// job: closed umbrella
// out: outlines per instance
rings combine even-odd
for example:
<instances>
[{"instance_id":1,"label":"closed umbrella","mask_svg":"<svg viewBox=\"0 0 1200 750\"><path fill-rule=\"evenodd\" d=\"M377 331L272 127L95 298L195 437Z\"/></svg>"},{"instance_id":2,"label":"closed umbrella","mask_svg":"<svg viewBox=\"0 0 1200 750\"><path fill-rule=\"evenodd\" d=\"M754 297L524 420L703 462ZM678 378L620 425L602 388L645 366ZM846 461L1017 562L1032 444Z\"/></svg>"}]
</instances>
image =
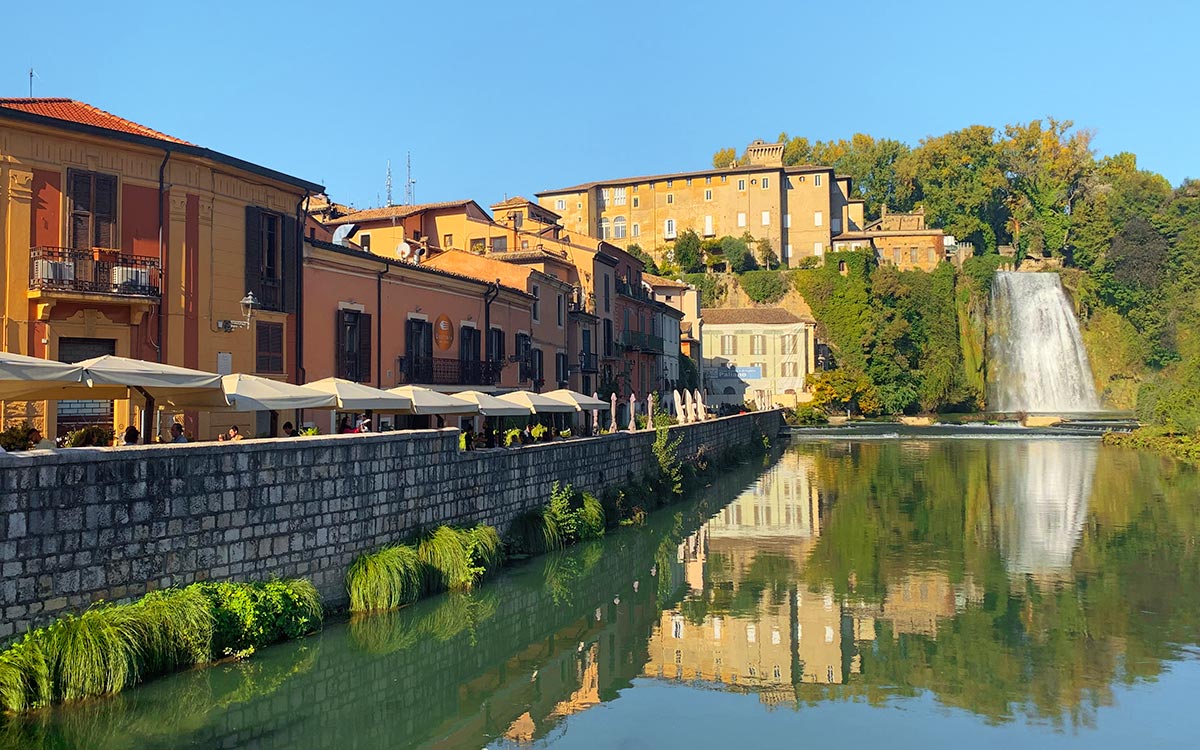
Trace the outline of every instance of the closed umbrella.
<instances>
[{"instance_id":1,"label":"closed umbrella","mask_svg":"<svg viewBox=\"0 0 1200 750\"><path fill-rule=\"evenodd\" d=\"M339 378L328 378L306 384L307 388L314 389L335 396L335 406L339 409L347 411L360 411L407 412L412 406L412 400L401 395Z\"/></svg>"},{"instance_id":2,"label":"closed umbrella","mask_svg":"<svg viewBox=\"0 0 1200 750\"><path fill-rule=\"evenodd\" d=\"M499 396L498 399L530 408L534 414L549 413L573 413L577 410L574 405L550 398L545 395L526 391L516 391Z\"/></svg>"},{"instance_id":3,"label":"closed umbrella","mask_svg":"<svg viewBox=\"0 0 1200 750\"><path fill-rule=\"evenodd\" d=\"M480 413L480 408L478 404L452 395L442 393L418 386L409 385L389 389L388 392L410 399L412 403L411 413L418 415L472 415Z\"/></svg>"},{"instance_id":4,"label":"closed umbrella","mask_svg":"<svg viewBox=\"0 0 1200 750\"><path fill-rule=\"evenodd\" d=\"M232 374L221 377L226 398L233 410L240 411L272 411L315 408L330 408L336 406L336 397L332 394L304 386L300 386L267 378L245 374Z\"/></svg>"},{"instance_id":5,"label":"closed umbrella","mask_svg":"<svg viewBox=\"0 0 1200 750\"><path fill-rule=\"evenodd\" d=\"M501 399L494 396L477 391L464 391L453 394L458 398L469 401L475 404L484 417L511 417L528 416L533 413L532 408Z\"/></svg>"},{"instance_id":6,"label":"closed umbrella","mask_svg":"<svg viewBox=\"0 0 1200 750\"><path fill-rule=\"evenodd\" d=\"M693 401L692 391L684 390L685 401L683 406L683 410L685 417L685 421L697 421Z\"/></svg>"},{"instance_id":7,"label":"closed umbrella","mask_svg":"<svg viewBox=\"0 0 1200 750\"><path fill-rule=\"evenodd\" d=\"M636 430L636 408L637 400L635 394L631 393L629 399L629 418L628 429L631 433Z\"/></svg>"},{"instance_id":8,"label":"closed umbrella","mask_svg":"<svg viewBox=\"0 0 1200 750\"><path fill-rule=\"evenodd\" d=\"M78 385L82 379L82 366L64 363L24 355L0 352L0 399L32 398L24 394L59 386L67 386Z\"/></svg>"},{"instance_id":9,"label":"closed umbrella","mask_svg":"<svg viewBox=\"0 0 1200 750\"><path fill-rule=\"evenodd\" d=\"M698 421L702 421L707 418L707 415L701 392L696 388L694 392L695 396L694 402L695 420Z\"/></svg>"},{"instance_id":10,"label":"closed umbrella","mask_svg":"<svg viewBox=\"0 0 1200 750\"><path fill-rule=\"evenodd\" d=\"M615 390L611 395L610 423L609 432L614 433L618 431L617 418L617 396Z\"/></svg>"},{"instance_id":11,"label":"closed umbrella","mask_svg":"<svg viewBox=\"0 0 1200 750\"><path fill-rule=\"evenodd\" d=\"M596 408L592 410L592 426L593 434L599 434L600 430L600 423L599 419L600 409ZM592 398L603 404L604 402L598 398L598 393L594 392Z\"/></svg>"},{"instance_id":12,"label":"closed umbrella","mask_svg":"<svg viewBox=\"0 0 1200 750\"><path fill-rule=\"evenodd\" d=\"M672 392L674 406L676 415L680 422L685 424L688 423L688 416L686 412L683 408L683 403L679 392L677 389Z\"/></svg>"}]
</instances>

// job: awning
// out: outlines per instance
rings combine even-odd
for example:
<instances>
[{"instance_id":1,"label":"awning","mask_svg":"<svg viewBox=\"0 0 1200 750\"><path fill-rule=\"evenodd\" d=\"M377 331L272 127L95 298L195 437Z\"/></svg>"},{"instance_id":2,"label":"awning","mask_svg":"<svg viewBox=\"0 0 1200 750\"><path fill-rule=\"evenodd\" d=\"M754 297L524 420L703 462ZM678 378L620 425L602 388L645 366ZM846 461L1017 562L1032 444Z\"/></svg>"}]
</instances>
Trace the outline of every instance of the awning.
<instances>
[{"instance_id":1,"label":"awning","mask_svg":"<svg viewBox=\"0 0 1200 750\"><path fill-rule=\"evenodd\" d=\"M372 411L408 413L412 406L412 400L397 394L339 378L327 378L311 383L304 384L306 388L314 389L336 397L336 408L344 410L361 412Z\"/></svg>"},{"instance_id":2,"label":"awning","mask_svg":"<svg viewBox=\"0 0 1200 750\"><path fill-rule=\"evenodd\" d=\"M24 355L0 352L0 400L29 398L26 394L32 389L66 386L80 383L82 376L82 367L77 365L57 362Z\"/></svg>"},{"instance_id":3,"label":"awning","mask_svg":"<svg viewBox=\"0 0 1200 750\"><path fill-rule=\"evenodd\" d=\"M530 408L535 414L546 413L575 413L577 409L574 405L550 398L544 395L526 391L516 391L496 397L502 400Z\"/></svg>"},{"instance_id":4,"label":"awning","mask_svg":"<svg viewBox=\"0 0 1200 750\"><path fill-rule=\"evenodd\" d=\"M133 390L155 403L194 408L213 407L224 407L228 405L223 393L221 375L166 364L109 355L105 355L76 363L83 368L82 378L87 389L59 398L102 399L126 399L128 390Z\"/></svg>"},{"instance_id":5,"label":"awning","mask_svg":"<svg viewBox=\"0 0 1200 750\"><path fill-rule=\"evenodd\" d=\"M458 398L470 401L477 405L481 414L487 417L510 417L529 416L534 412L530 407L519 405L479 391L464 391L453 394Z\"/></svg>"},{"instance_id":6,"label":"awning","mask_svg":"<svg viewBox=\"0 0 1200 750\"><path fill-rule=\"evenodd\" d=\"M332 408L337 404L335 395L308 387L295 385L267 378L244 374L223 375L222 382L226 397L233 410L240 411L271 411L316 408Z\"/></svg>"},{"instance_id":7,"label":"awning","mask_svg":"<svg viewBox=\"0 0 1200 750\"><path fill-rule=\"evenodd\" d=\"M575 406L575 411L594 410L609 410L609 403L569 389L560 389L539 395Z\"/></svg>"},{"instance_id":8,"label":"awning","mask_svg":"<svg viewBox=\"0 0 1200 750\"><path fill-rule=\"evenodd\" d=\"M455 396L412 385L406 385L390 389L387 392L407 398L412 402L411 413L418 415L463 415L476 414L480 412L480 408L477 403Z\"/></svg>"}]
</instances>

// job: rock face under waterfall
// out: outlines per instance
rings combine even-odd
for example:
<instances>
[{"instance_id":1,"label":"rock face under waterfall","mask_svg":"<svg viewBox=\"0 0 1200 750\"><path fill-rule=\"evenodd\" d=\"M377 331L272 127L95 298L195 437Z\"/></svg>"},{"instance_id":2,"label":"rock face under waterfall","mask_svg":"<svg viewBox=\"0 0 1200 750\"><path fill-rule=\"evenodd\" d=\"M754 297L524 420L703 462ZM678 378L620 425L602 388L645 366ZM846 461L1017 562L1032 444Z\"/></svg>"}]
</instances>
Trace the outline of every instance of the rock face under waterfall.
<instances>
[{"instance_id":1,"label":"rock face under waterfall","mask_svg":"<svg viewBox=\"0 0 1200 750\"><path fill-rule=\"evenodd\" d=\"M1074 314L1063 290L1058 275L1053 273L998 272L992 283L989 313L988 352L988 406L992 411L1017 412L1067 413L1095 411L1100 408L1089 363Z\"/></svg>"}]
</instances>

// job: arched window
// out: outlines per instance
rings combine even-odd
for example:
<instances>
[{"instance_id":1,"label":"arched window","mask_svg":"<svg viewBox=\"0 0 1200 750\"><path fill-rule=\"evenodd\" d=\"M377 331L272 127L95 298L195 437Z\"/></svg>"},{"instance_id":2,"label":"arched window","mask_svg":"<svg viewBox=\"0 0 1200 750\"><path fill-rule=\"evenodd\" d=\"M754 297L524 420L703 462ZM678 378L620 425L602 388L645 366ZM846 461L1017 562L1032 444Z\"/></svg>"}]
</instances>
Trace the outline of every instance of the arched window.
<instances>
[{"instance_id":1,"label":"arched window","mask_svg":"<svg viewBox=\"0 0 1200 750\"><path fill-rule=\"evenodd\" d=\"M600 221L600 225L601 239L606 240L610 239L611 235L610 221L606 218L602 218Z\"/></svg>"},{"instance_id":2,"label":"arched window","mask_svg":"<svg viewBox=\"0 0 1200 750\"><path fill-rule=\"evenodd\" d=\"M626 238L626 220L624 216L617 216L613 222L613 237L617 239Z\"/></svg>"},{"instance_id":3,"label":"arched window","mask_svg":"<svg viewBox=\"0 0 1200 750\"><path fill-rule=\"evenodd\" d=\"M723 391L724 395L735 395L735 389L731 386L726 386Z\"/></svg>"}]
</instances>

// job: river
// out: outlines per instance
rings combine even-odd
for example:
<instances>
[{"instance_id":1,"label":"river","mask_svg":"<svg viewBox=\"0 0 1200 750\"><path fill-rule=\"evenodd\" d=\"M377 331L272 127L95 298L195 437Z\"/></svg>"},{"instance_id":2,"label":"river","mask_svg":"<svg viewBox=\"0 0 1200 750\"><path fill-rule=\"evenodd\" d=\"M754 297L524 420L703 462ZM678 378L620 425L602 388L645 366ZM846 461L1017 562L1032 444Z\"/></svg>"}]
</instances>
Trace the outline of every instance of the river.
<instances>
[{"instance_id":1,"label":"river","mask_svg":"<svg viewBox=\"0 0 1200 750\"><path fill-rule=\"evenodd\" d=\"M765 462L727 472L692 500L654 513L643 527L614 530L605 539L515 566L470 593L437 596L395 613L330 624L317 636L266 649L247 661L175 674L114 697L0 722L0 747L66 750L394 748L662 748L796 747L825 743L923 748L968 743L973 747L1192 747L1200 733L1200 549L1200 475L1193 469L1156 456L1103 446L1095 439L957 436L841 437L791 443Z\"/></svg>"}]
</instances>

